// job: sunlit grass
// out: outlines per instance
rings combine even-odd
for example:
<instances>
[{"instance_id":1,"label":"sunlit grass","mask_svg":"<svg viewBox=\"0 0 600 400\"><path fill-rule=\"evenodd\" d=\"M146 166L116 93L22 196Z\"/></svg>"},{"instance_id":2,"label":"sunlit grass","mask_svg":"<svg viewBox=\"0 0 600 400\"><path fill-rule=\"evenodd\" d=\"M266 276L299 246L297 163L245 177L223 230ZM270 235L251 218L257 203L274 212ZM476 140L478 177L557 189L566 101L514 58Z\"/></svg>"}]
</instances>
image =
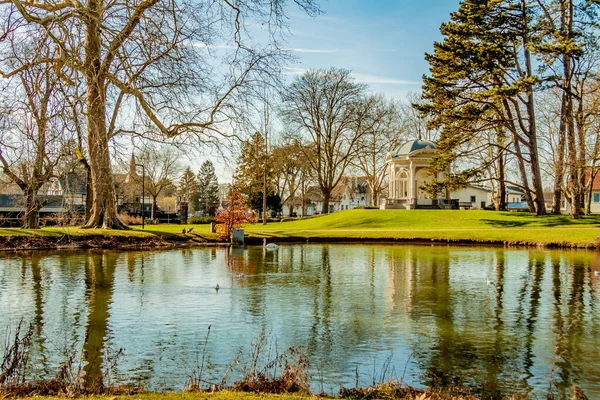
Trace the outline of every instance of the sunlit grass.
<instances>
[{"instance_id":1,"label":"sunlit grass","mask_svg":"<svg viewBox=\"0 0 600 400\"><path fill-rule=\"evenodd\" d=\"M493 241L516 242L536 244L557 244L581 246L588 246L596 243L596 237L600 235L600 218L596 216L585 217L579 220L572 220L569 216L561 215L536 216L528 213L499 212L472 210L350 210L319 217L295 221L248 226L247 231L253 235L270 237L335 238L349 237L353 238L428 239L438 239L480 241Z\"/></svg>"},{"instance_id":2,"label":"sunlit grass","mask_svg":"<svg viewBox=\"0 0 600 400\"><path fill-rule=\"evenodd\" d=\"M196 225L162 224L160 225L146 225L143 230L141 225L136 225L130 226L130 230L83 229L78 227L44 227L38 230L15 228L0 228L0 236L18 236L41 237L56 237L69 236L77 238L90 237L137 237L166 236L186 238L201 237L207 239L216 239L216 234L210 233L209 225L200 224ZM183 234L182 231L185 227L186 231L193 228L192 232L188 234Z\"/></svg>"}]
</instances>

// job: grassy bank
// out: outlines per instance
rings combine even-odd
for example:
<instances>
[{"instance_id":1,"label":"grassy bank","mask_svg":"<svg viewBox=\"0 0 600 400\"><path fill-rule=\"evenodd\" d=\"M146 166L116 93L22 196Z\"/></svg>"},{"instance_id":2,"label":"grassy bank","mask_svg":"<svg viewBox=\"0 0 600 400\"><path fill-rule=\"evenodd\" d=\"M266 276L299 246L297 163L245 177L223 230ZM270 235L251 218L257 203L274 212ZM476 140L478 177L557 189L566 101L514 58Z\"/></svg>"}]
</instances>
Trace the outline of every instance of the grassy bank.
<instances>
[{"instance_id":1,"label":"grassy bank","mask_svg":"<svg viewBox=\"0 0 600 400\"><path fill-rule=\"evenodd\" d=\"M574 220L565 215L552 215L537 217L533 214L469 210L349 210L328 215L288 222L248 225L245 229L250 243L258 244L265 237L272 241L376 241L380 240L401 241L434 241L443 243L500 244L582 248L600 248L600 216L592 216ZM124 231L51 227L35 230L12 228L0 229L0 248L27 248L92 247L111 248L135 246L154 246L218 242L216 234L210 233L208 225L147 225L143 231L140 226L133 226L131 230ZM192 232L186 233L192 227Z\"/></svg>"},{"instance_id":2,"label":"grassy bank","mask_svg":"<svg viewBox=\"0 0 600 400\"><path fill-rule=\"evenodd\" d=\"M309 239L330 238L358 238L373 239L442 241L476 243L500 243L547 246L592 248L600 246L596 239L600 234L600 217L592 216L574 220L565 215L551 215L538 217L528 213L499 212L471 210L351 210L303 220L250 226L245 229L252 235L270 237L274 239L290 237Z\"/></svg>"},{"instance_id":3,"label":"grassy bank","mask_svg":"<svg viewBox=\"0 0 600 400\"><path fill-rule=\"evenodd\" d=\"M147 225L144 230L139 226L131 226L130 230L83 229L75 227L46 227L36 230L13 228L0 228L0 249L43 249L66 248L112 248L145 247L190 244L203 244L211 242L218 242L217 235L209 231L209 225L185 225L165 224L163 225ZM181 233L184 228L187 233Z\"/></svg>"}]
</instances>

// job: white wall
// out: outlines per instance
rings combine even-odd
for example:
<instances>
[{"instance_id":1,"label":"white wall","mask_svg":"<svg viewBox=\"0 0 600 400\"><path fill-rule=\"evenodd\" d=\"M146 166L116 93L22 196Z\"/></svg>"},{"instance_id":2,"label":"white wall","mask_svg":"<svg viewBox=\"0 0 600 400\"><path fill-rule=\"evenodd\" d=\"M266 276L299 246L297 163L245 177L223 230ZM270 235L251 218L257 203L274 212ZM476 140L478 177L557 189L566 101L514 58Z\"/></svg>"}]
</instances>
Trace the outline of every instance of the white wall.
<instances>
[{"instance_id":1,"label":"white wall","mask_svg":"<svg viewBox=\"0 0 600 400\"><path fill-rule=\"evenodd\" d=\"M472 207L482 208L481 202L485 202L484 207L492 204L492 195L491 191L487 191L482 189L471 187L467 187L462 189L457 190L450 193L450 199L458 199L460 203L472 203ZM475 197L473 202L472 196Z\"/></svg>"}]
</instances>

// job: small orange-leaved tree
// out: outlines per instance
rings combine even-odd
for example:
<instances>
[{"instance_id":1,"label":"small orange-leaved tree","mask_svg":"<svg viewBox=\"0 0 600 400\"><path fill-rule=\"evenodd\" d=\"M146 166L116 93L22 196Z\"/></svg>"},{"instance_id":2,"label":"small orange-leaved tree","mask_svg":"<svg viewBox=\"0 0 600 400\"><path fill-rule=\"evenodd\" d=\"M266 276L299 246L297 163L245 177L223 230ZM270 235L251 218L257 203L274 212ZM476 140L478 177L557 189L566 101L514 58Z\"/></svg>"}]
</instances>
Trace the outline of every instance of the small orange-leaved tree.
<instances>
[{"instance_id":1,"label":"small orange-leaved tree","mask_svg":"<svg viewBox=\"0 0 600 400\"><path fill-rule=\"evenodd\" d=\"M256 218L253 212L248 208L246 199L242 194L236 184L231 187L231 188L228 198L228 207L218 211L216 219L219 224L217 226L217 232L219 239L230 241L232 230L241 228L246 223L256 223Z\"/></svg>"}]
</instances>

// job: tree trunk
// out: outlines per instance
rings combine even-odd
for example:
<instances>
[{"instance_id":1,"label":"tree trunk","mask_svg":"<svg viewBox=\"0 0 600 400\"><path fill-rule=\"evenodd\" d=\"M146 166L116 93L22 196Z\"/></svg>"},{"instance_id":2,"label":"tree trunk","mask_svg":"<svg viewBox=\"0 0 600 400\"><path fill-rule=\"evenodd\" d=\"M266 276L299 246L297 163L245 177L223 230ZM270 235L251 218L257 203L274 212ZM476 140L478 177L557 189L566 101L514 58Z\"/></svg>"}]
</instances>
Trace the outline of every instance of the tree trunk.
<instances>
[{"instance_id":1,"label":"tree trunk","mask_svg":"<svg viewBox=\"0 0 600 400\"><path fill-rule=\"evenodd\" d=\"M38 199L37 200L36 190L29 188L25 192L25 211L23 227L26 229L39 229L40 227L39 211L42 206Z\"/></svg>"},{"instance_id":2,"label":"tree trunk","mask_svg":"<svg viewBox=\"0 0 600 400\"><path fill-rule=\"evenodd\" d=\"M289 206L289 217L293 217L293 214L294 204L291 202Z\"/></svg>"},{"instance_id":3,"label":"tree trunk","mask_svg":"<svg viewBox=\"0 0 600 400\"><path fill-rule=\"evenodd\" d=\"M553 207L552 212L559 215L561 212L561 205L563 193L562 184L563 186L565 144L565 132L566 128L565 124L566 116L565 118L566 110L566 94L563 92L561 99L560 117L559 126L558 137L557 152L555 162L554 192L553 195Z\"/></svg>"},{"instance_id":4,"label":"tree trunk","mask_svg":"<svg viewBox=\"0 0 600 400\"><path fill-rule=\"evenodd\" d=\"M322 191L323 199L323 203L321 213L324 214L328 214L329 212L329 205L331 194L332 193L328 192Z\"/></svg>"},{"instance_id":5,"label":"tree trunk","mask_svg":"<svg viewBox=\"0 0 600 400\"><path fill-rule=\"evenodd\" d=\"M521 151L519 141L515 134L514 144L517 156L517 162L521 178L523 189L525 193L525 199L531 212L535 211L535 207L531 193L531 189L530 189L527 177L526 169L525 168L523 156Z\"/></svg>"},{"instance_id":6,"label":"tree trunk","mask_svg":"<svg viewBox=\"0 0 600 400\"><path fill-rule=\"evenodd\" d=\"M504 144L504 137L503 132L501 132L498 139L499 144L498 165L498 172L497 176L498 186L498 196L496 204L496 211L506 211L507 202L506 199L505 167Z\"/></svg>"},{"instance_id":7,"label":"tree trunk","mask_svg":"<svg viewBox=\"0 0 600 400\"><path fill-rule=\"evenodd\" d=\"M85 66L87 122L88 136L88 151L93 193L89 218L84 227L89 228L118 229L128 229L128 227L119 220L117 213L116 195L111 167L109 147L109 140L106 127L106 90L104 82L104 76L100 76L101 68L101 40L99 18L88 18L86 26L86 36L84 48L85 54ZM90 0L87 5L92 14L100 15L103 11L103 5L101 0Z\"/></svg>"},{"instance_id":8,"label":"tree trunk","mask_svg":"<svg viewBox=\"0 0 600 400\"><path fill-rule=\"evenodd\" d=\"M377 195L378 193L374 188L376 184L371 182L368 182L369 189L371 190L371 204L369 205L377 207L378 206L377 201Z\"/></svg>"},{"instance_id":9,"label":"tree trunk","mask_svg":"<svg viewBox=\"0 0 600 400\"><path fill-rule=\"evenodd\" d=\"M527 95L526 107L529 127L526 133L528 140L527 144L530 155L530 168L532 175L532 183L535 196L533 200L535 205L535 209L536 215L545 215L546 213L541 175L538 152L536 120L533 89L532 86L528 86L526 91ZM531 54L529 46L529 40L527 6L525 0L521 0L521 5L524 31L522 35L527 78L534 77L531 60Z\"/></svg>"},{"instance_id":10,"label":"tree trunk","mask_svg":"<svg viewBox=\"0 0 600 400\"><path fill-rule=\"evenodd\" d=\"M154 221L156 212L157 204L157 196L154 196L153 194L152 199L151 216L151 220Z\"/></svg>"}]
</instances>

